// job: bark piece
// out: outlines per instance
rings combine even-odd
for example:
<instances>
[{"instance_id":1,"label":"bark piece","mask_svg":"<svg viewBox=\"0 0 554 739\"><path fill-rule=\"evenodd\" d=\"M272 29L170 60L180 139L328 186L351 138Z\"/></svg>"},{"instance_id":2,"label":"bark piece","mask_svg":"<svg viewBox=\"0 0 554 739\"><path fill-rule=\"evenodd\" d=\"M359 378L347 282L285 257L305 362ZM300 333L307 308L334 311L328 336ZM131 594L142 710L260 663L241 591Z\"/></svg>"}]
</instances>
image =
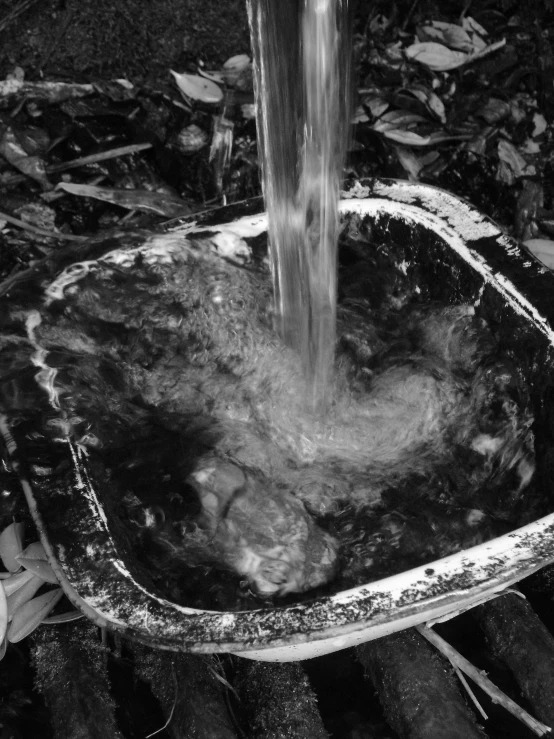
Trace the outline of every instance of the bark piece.
<instances>
[{"instance_id":1,"label":"bark piece","mask_svg":"<svg viewBox=\"0 0 554 739\"><path fill-rule=\"evenodd\" d=\"M482 739L487 736L479 725L460 690L453 669L413 629L370 642L357 648L357 656L378 693L387 721L402 739Z\"/></svg>"},{"instance_id":2,"label":"bark piece","mask_svg":"<svg viewBox=\"0 0 554 739\"><path fill-rule=\"evenodd\" d=\"M106 667L106 654L99 637L98 628L87 621L68 624L63 627L42 627L35 634L33 640L33 661L37 676L35 685L43 695L50 710L55 739L122 739L115 720L115 706L110 690Z\"/></svg>"},{"instance_id":3,"label":"bark piece","mask_svg":"<svg viewBox=\"0 0 554 739\"><path fill-rule=\"evenodd\" d=\"M240 660L237 678L237 687L242 703L248 728L247 739L327 739L328 735L324 728L317 705L317 700L302 666L298 663L269 663Z\"/></svg>"},{"instance_id":4,"label":"bark piece","mask_svg":"<svg viewBox=\"0 0 554 739\"><path fill-rule=\"evenodd\" d=\"M510 669L524 696L529 702L540 719L554 729L554 639L527 601L515 594L511 593L490 601L474 610L474 614L485 634L494 655L500 658Z\"/></svg>"},{"instance_id":5,"label":"bark piece","mask_svg":"<svg viewBox=\"0 0 554 739\"><path fill-rule=\"evenodd\" d=\"M217 679L214 658L194 655L175 654L152 649L141 645L133 645L136 675L149 684L154 695L159 702L168 723L166 731L172 739L237 739L225 698L223 682Z\"/></svg>"}]
</instances>

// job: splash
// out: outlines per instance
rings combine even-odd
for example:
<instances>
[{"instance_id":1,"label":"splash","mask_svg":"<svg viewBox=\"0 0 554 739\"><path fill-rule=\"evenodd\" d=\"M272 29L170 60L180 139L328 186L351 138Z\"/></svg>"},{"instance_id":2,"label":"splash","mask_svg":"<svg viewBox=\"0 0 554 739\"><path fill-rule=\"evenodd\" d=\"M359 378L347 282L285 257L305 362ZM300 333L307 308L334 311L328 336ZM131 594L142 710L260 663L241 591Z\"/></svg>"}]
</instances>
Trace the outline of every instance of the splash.
<instances>
[{"instance_id":1,"label":"splash","mask_svg":"<svg viewBox=\"0 0 554 739\"><path fill-rule=\"evenodd\" d=\"M348 0L285 0L279 4L272 0L247 0L254 56L258 127L265 199L269 218L270 250L278 327L285 342L301 354L306 379L308 407L316 411L325 410L331 384L336 328L337 260L339 182L347 144L350 77L350 17Z\"/></svg>"}]
</instances>

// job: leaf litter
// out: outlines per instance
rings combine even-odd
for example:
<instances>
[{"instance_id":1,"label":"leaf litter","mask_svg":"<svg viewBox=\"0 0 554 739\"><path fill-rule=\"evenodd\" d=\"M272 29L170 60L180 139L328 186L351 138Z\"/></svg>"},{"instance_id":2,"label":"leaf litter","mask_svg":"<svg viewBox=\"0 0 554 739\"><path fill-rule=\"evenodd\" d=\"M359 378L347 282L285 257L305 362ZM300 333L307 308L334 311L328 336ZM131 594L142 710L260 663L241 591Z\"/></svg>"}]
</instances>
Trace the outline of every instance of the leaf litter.
<instances>
[{"instance_id":1,"label":"leaf litter","mask_svg":"<svg viewBox=\"0 0 554 739\"><path fill-rule=\"evenodd\" d=\"M28 79L17 66L0 85L0 212L0 276L5 280L63 248L69 238L83 239L116 226L149 227L160 220L260 194L253 107L252 72L249 55L239 52L218 68L198 60L196 67L177 68L156 88L137 85L123 79L90 83ZM416 11L404 27L389 6L380 5L381 14L356 25L357 89L348 177L393 176L440 186L466 197L524 243L546 265L554 268L554 194L552 187L554 98L551 82L554 65L550 44L505 2L494 16L470 7L477 17L430 17ZM80 616L65 604L51 613L61 595L50 575L42 580L38 568L46 561L31 548L23 551L17 525L5 523L0 538L0 555L8 572L0 580L0 659L7 649L8 601L20 593L8 636L10 642L22 639L42 622L60 623Z\"/></svg>"},{"instance_id":2,"label":"leaf litter","mask_svg":"<svg viewBox=\"0 0 554 739\"><path fill-rule=\"evenodd\" d=\"M156 89L137 86L124 78L91 83L27 81L22 68L17 68L0 85L0 185L2 204L0 238L11 256L12 271L46 256L63 242L117 226L150 227L159 219L176 217L261 194L253 112L252 62L249 54L237 53L216 69L199 60L194 70L167 69L167 80ZM369 35L357 27L358 89L348 174L361 177L378 174L434 184L467 197L516 235L522 231L522 214L517 214L517 193L531 178L539 187L552 164L552 91L529 49L529 39L517 33L519 18L506 18L501 34L479 17L445 18L414 17L408 32L384 14ZM526 230L531 238L548 237L538 220ZM528 70L527 85L521 79Z\"/></svg>"}]
</instances>

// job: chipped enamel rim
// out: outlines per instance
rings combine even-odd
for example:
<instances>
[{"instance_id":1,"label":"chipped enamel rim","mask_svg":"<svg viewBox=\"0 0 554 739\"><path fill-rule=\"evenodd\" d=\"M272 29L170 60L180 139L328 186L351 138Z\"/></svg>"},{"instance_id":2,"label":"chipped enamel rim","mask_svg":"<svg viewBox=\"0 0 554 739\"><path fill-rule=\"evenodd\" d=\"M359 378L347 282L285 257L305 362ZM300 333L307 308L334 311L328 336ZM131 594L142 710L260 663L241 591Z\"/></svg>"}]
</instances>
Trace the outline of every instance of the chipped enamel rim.
<instances>
[{"instance_id":1,"label":"chipped enamel rim","mask_svg":"<svg viewBox=\"0 0 554 739\"><path fill-rule=\"evenodd\" d=\"M25 478L21 480L31 511L51 563L68 598L91 620L122 635L165 649L203 653L229 652L248 658L271 661L289 661L305 659L339 650L429 621L449 617L494 596L554 560L554 514L491 541L391 577L298 605L243 612L202 611L179 606L157 596L135 580L122 556L87 471L86 458L79 448L66 441L74 477L72 502L102 543L103 576L88 582L92 574L84 566L65 560L63 548L50 539L41 511L40 497ZM418 184L385 180L358 184L342 195L341 212L355 212L378 219L385 214L426 228L437 234L518 312L526 318L554 347L554 332L548 319L511 280L496 271L478 251L478 242L493 243L507 261L514 261L532 277L554 278L518 244L501 232L495 224L464 201L444 191ZM209 231L219 253L231 259L239 253L245 237L257 236L268 228L266 214L254 214L218 225L213 219L183 220L169 224L168 232L180 236ZM125 258L122 249L104 257L117 261Z\"/></svg>"}]
</instances>

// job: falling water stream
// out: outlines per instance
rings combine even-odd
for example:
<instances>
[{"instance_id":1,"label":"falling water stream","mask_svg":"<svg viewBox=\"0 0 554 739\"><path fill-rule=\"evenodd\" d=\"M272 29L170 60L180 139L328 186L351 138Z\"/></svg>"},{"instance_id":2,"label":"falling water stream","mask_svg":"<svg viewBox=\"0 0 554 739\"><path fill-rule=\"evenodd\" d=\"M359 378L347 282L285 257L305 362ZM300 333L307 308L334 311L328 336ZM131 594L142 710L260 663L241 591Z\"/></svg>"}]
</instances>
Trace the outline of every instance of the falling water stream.
<instances>
[{"instance_id":1,"label":"falling water stream","mask_svg":"<svg viewBox=\"0 0 554 739\"><path fill-rule=\"evenodd\" d=\"M307 385L308 407L319 412L325 409L330 387L335 343L339 180L345 153L348 130L350 59L349 0L247 0L254 56L259 136L265 199L269 217L270 248L277 318L282 338L302 356Z\"/></svg>"}]
</instances>

